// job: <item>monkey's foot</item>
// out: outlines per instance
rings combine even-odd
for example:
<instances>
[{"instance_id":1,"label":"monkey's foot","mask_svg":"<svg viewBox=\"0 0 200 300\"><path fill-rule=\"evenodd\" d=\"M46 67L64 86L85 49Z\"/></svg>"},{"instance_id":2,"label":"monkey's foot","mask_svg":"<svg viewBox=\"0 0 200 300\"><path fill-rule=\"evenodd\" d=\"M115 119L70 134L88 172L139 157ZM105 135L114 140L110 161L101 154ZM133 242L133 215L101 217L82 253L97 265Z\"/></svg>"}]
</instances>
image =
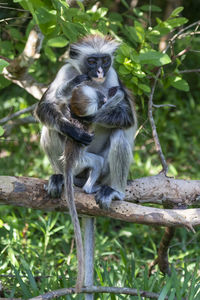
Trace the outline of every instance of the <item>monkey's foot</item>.
<instances>
[{"instance_id":1,"label":"monkey's foot","mask_svg":"<svg viewBox=\"0 0 200 300\"><path fill-rule=\"evenodd\" d=\"M100 190L101 186L99 185L95 185L93 186L87 185L87 182L83 187L84 192L88 194L92 194L95 193Z\"/></svg>"},{"instance_id":2,"label":"monkey's foot","mask_svg":"<svg viewBox=\"0 0 200 300\"><path fill-rule=\"evenodd\" d=\"M95 197L96 202L99 206L99 207L107 210L109 209L113 199L123 200L125 195L121 192L119 192L108 186L104 185L103 185L96 194Z\"/></svg>"},{"instance_id":3,"label":"monkey's foot","mask_svg":"<svg viewBox=\"0 0 200 300\"><path fill-rule=\"evenodd\" d=\"M60 198L61 196L62 191L64 184L64 178L62 174L53 174L55 175L51 175L51 177L50 177L47 185L45 185L45 189L50 197L55 198Z\"/></svg>"}]
</instances>

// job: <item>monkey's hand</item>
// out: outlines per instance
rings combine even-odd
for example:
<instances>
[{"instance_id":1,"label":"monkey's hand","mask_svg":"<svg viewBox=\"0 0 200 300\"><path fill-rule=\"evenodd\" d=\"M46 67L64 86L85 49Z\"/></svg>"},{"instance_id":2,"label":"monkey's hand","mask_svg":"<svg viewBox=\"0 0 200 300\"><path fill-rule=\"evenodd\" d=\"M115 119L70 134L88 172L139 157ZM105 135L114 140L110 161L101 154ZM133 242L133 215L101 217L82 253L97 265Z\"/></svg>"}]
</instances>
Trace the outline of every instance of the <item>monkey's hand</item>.
<instances>
[{"instance_id":1,"label":"monkey's hand","mask_svg":"<svg viewBox=\"0 0 200 300\"><path fill-rule=\"evenodd\" d=\"M120 89L120 86L115 86L110 88L109 88L108 92L108 96L109 98L115 96L115 94L116 94L118 89Z\"/></svg>"},{"instance_id":2,"label":"monkey's hand","mask_svg":"<svg viewBox=\"0 0 200 300\"><path fill-rule=\"evenodd\" d=\"M80 74L82 75L78 75L73 79L73 83L76 85L78 85L85 81L88 81L92 79L86 74Z\"/></svg>"},{"instance_id":3,"label":"monkey's hand","mask_svg":"<svg viewBox=\"0 0 200 300\"><path fill-rule=\"evenodd\" d=\"M83 130L77 127L76 127L69 122L63 119L60 125L60 133L66 136L66 135L68 136L77 142L86 146L90 144L92 141L94 136L93 134L89 134Z\"/></svg>"}]
</instances>

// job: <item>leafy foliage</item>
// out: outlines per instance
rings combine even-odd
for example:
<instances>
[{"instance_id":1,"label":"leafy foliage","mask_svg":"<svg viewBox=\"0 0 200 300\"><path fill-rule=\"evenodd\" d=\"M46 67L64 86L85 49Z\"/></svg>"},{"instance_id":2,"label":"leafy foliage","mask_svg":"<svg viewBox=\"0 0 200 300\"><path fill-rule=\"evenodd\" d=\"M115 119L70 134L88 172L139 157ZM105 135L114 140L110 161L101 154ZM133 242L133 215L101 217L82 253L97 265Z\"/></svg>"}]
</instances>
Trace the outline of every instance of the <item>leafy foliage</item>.
<instances>
[{"instance_id":1,"label":"leafy foliage","mask_svg":"<svg viewBox=\"0 0 200 300\"><path fill-rule=\"evenodd\" d=\"M103 6L85 6L79 1L77 7L70 8L64 0L18 0L9 2L10 6L29 11L0 10L0 19L12 19L1 23L1 32L0 47L1 51L0 72L10 63L6 62L16 57L22 52L31 29L37 24L44 35L44 41L41 52L41 57L30 67L29 72L37 81L46 83L51 81L61 65L67 46L85 34L98 32L112 35L122 43L116 54L115 65L120 77L126 86L131 89L136 98L140 131L136 141L134 156L135 161L130 171L130 178L155 174L160 171L161 167L155 151L150 128L147 122L147 102L151 89L152 82L159 67L161 67L161 74L154 100L155 104L172 103L176 108L155 109L154 114L161 143L169 164L170 175L196 179L200 176L199 139L200 141L199 120L200 109L199 94L200 81L197 73L181 73L185 69L195 69L199 64L199 38L188 31L186 35L175 42L166 54L159 50L160 41L166 36L171 37L186 23L188 18L193 21L192 17L198 10L192 6L188 8L188 3L183 0L183 6L187 6L187 11L178 6L163 22L164 1L157 1L149 6L149 1L142 1L142 6L131 9L128 1L122 0L118 11L112 9L112 1L101 1ZM59 213L45 213L22 208L13 208L2 206L0 212L0 238L1 242L0 253L0 274L4 288L4 296L28 298L54 289L73 286L75 282L76 258L73 243L73 230L69 217ZM171 278L162 276L157 269L148 279L148 265L156 257L156 249L160 241L162 229L130 224L99 218L97 222L96 245L96 284L126 286L160 293L160 300L167 294L170 300L186 297L191 300L200 299L199 276L197 258L200 254L198 245L199 233L192 235L183 229L178 229L170 250L171 259L173 270ZM52 172L47 161L39 147L40 126L35 124L14 127L9 138L0 138L0 165L1 175L16 175L46 177ZM35 103L35 99L0 75L0 118L31 105ZM126 296L95 295L96 299L130 299ZM177 56L183 49L187 49L188 45L197 52L186 51L184 55ZM0 137L7 130L0 126ZM78 295L74 299L83 299L83 295ZM65 299L72 299L66 295ZM140 299L139 296L131 299Z\"/></svg>"}]
</instances>

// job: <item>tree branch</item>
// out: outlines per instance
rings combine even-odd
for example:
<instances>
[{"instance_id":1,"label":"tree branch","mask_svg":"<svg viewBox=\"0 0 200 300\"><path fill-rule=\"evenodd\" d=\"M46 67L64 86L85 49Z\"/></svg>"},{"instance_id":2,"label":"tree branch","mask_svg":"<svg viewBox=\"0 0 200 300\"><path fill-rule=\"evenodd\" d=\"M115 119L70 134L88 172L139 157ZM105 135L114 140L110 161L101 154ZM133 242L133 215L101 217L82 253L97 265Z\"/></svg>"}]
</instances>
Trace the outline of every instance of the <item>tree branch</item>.
<instances>
[{"instance_id":1,"label":"tree branch","mask_svg":"<svg viewBox=\"0 0 200 300\"><path fill-rule=\"evenodd\" d=\"M193 230L192 226L200 225L200 209L162 209L151 207L147 207L123 201L114 201L109 210L100 209L94 200L94 196L83 193L81 189L75 188L75 198L77 210L79 214L88 215L97 217L99 216L108 217L128 222L143 224L165 226L171 227L172 226L183 226L190 230ZM53 199L49 198L43 186L48 182L46 181L35 178L0 176L0 203L2 204L20 206L49 211L55 210L56 211L68 211L67 203L64 198L58 199ZM132 181L128 188L128 194L126 194L126 200L130 199L130 193L134 194L134 187L137 187L140 178L136 182ZM147 192L148 186L151 185L151 177L149 178L143 178L140 183ZM200 189L200 181L197 181L196 191ZM156 190L154 190L155 194L151 195L146 194L146 196L156 196ZM177 186L176 194L179 193ZM191 184L196 185L191 180ZM162 195L164 198L164 189ZM158 184L162 187L160 183ZM192 191L193 198L194 196Z\"/></svg>"},{"instance_id":2,"label":"tree branch","mask_svg":"<svg viewBox=\"0 0 200 300\"><path fill-rule=\"evenodd\" d=\"M2 118L0 121L0 125L1 125L13 119L14 118L21 116L21 115L26 113L31 112L33 111L36 105L37 104L34 104L29 107L18 111L12 114L7 116L7 117Z\"/></svg>"},{"instance_id":3,"label":"tree branch","mask_svg":"<svg viewBox=\"0 0 200 300\"><path fill-rule=\"evenodd\" d=\"M43 84L36 82L32 76L27 73L30 66L34 61L40 57L40 52L43 40L43 35L36 25L31 31L25 46L24 50L21 55L10 62L10 65L3 70L3 76L14 83L23 88L30 94L37 99L40 99L47 88L47 86Z\"/></svg>"},{"instance_id":4,"label":"tree branch","mask_svg":"<svg viewBox=\"0 0 200 300\"><path fill-rule=\"evenodd\" d=\"M2 136L3 137L7 138L6 137L10 136L11 133L14 128L15 130L16 126L18 126L30 124L37 123L37 120L32 116L27 116L29 117L21 118L20 118L16 120L8 122L8 123L3 126L4 132Z\"/></svg>"},{"instance_id":5,"label":"tree branch","mask_svg":"<svg viewBox=\"0 0 200 300\"><path fill-rule=\"evenodd\" d=\"M115 287L97 286L94 286L90 287L82 288L82 289L80 293L102 293L121 294L137 296L139 295L142 297L144 297L152 299L157 299L159 298L159 294L151 292L146 291L142 291L135 289L129 288L123 287L125 288ZM75 289L73 288L62 288L64 289L55 290L39 296L29 299L30 300L43 300L57 298L62 296L67 295L75 294ZM164 299L166 300L168 299L167 295Z\"/></svg>"},{"instance_id":6,"label":"tree branch","mask_svg":"<svg viewBox=\"0 0 200 300\"><path fill-rule=\"evenodd\" d=\"M162 168L163 168L162 171L166 176L168 168L162 149L157 132L156 126L155 123L153 116L153 98L154 94L158 79L160 75L161 71L161 67L160 67L157 72L152 88L151 93L149 97L148 106L148 115L150 123L152 129L152 133L156 149L157 152L161 160Z\"/></svg>"}]
</instances>

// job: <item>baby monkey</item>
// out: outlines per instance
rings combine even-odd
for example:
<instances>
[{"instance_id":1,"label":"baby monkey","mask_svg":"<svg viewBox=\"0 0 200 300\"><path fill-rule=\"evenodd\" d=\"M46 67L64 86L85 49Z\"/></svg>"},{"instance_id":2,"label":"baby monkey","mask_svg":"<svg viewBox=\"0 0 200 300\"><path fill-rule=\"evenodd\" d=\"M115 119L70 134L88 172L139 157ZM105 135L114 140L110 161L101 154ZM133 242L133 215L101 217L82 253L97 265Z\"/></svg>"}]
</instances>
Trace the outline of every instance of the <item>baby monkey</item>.
<instances>
[{"instance_id":1,"label":"baby monkey","mask_svg":"<svg viewBox=\"0 0 200 300\"><path fill-rule=\"evenodd\" d=\"M101 173L103 166L103 159L100 155L85 152L85 147L69 137L66 140L64 154L65 194L66 198L68 201L69 210L73 225L76 244L78 265L78 272L76 284L76 290L80 291L84 282L84 255L80 225L74 200L73 177L81 172L86 168L89 168L89 176L82 189L87 193L92 193L97 191L98 186L94 186ZM92 122L96 112L106 103L107 97L97 89L95 84L91 81L87 81L78 86L73 90L69 105L64 107L63 111L65 116L69 120L71 124L91 134L92 128Z\"/></svg>"}]
</instances>

